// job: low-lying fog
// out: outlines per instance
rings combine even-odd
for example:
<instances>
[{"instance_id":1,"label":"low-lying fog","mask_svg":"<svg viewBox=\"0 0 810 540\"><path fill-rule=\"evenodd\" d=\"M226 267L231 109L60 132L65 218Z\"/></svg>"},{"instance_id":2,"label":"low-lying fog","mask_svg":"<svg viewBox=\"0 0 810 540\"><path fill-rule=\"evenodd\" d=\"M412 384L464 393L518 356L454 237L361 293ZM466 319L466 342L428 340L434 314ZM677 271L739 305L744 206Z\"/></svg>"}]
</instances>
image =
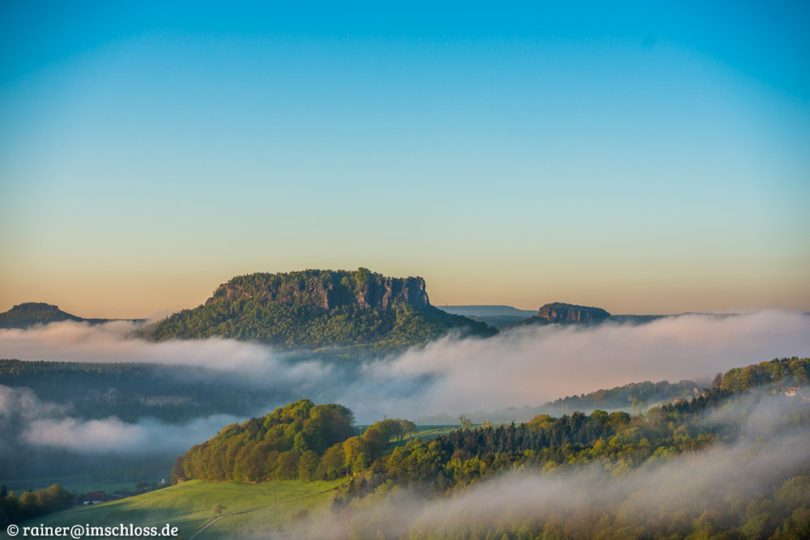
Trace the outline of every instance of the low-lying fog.
<instances>
[{"instance_id":1,"label":"low-lying fog","mask_svg":"<svg viewBox=\"0 0 810 540\"><path fill-rule=\"evenodd\" d=\"M610 323L592 327L554 326L523 327L488 339L466 339L450 336L425 346L381 359L363 358L341 364L296 353L281 352L267 346L217 338L189 341L149 342L131 337L135 323L117 322L92 326L84 323L64 322L22 330L0 330L0 358L78 362L127 362L195 366L216 377L226 374L244 379L246 384L285 389L285 400L290 396L343 403L354 411L358 423L370 423L385 416L415 419L439 413L457 414L477 410L495 410L512 406L537 405L559 397L646 380L710 379L716 372L784 356L806 356L810 351L810 316L796 312L771 310L732 316L686 315L664 318L642 325ZM48 403L48 397L5 388L0 393L0 422L8 422L12 412L28 408L20 435L28 444L63 447L78 451L138 451L158 440L165 447L181 451L215 434L218 429L237 418L214 415L173 427L145 418L129 425L116 418L89 420L71 417L70 412ZM283 403L269 397L266 410L254 411L258 416Z\"/></svg>"}]
</instances>

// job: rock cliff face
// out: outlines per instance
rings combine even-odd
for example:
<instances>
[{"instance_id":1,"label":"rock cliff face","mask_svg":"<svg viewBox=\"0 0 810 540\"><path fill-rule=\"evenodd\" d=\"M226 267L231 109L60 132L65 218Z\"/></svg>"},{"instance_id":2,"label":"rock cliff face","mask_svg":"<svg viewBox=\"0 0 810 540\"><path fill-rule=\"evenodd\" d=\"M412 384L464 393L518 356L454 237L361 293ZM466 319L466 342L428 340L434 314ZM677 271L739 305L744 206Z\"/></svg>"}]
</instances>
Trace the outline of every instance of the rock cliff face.
<instances>
[{"instance_id":1,"label":"rock cliff face","mask_svg":"<svg viewBox=\"0 0 810 540\"><path fill-rule=\"evenodd\" d=\"M538 311L538 318L548 323L598 323L610 318L612 316L606 310L596 307L589 307L556 302L542 306Z\"/></svg>"},{"instance_id":2,"label":"rock cliff face","mask_svg":"<svg viewBox=\"0 0 810 540\"><path fill-rule=\"evenodd\" d=\"M212 297L205 304L210 304L219 300L257 299L292 305L314 306L329 310L338 307L355 305L366 308L388 309L397 304L406 304L419 309L430 306L424 279L420 277L396 278L386 277L362 268L356 271L331 271L309 270L284 274L260 273L237 277L219 286Z\"/></svg>"}]
</instances>

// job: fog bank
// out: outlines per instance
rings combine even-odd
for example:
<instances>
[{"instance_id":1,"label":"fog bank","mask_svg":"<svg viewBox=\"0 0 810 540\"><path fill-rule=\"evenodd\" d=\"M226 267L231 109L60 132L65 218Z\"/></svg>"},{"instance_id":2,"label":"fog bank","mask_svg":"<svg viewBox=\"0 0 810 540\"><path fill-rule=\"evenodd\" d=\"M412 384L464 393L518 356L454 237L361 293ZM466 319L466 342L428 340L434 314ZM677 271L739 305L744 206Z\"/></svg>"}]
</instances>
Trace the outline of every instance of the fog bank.
<instances>
[{"instance_id":1,"label":"fog bank","mask_svg":"<svg viewBox=\"0 0 810 540\"><path fill-rule=\"evenodd\" d=\"M28 388L11 388L0 384L0 439L8 443L24 443L37 447L61 448L82 454L115 454L126 455L171 452L183 453L193 444L204 441L213 436L224 426L243 419L228 415L220 414L197 418L182 424L169 424L146 418L134 423L126 423L116 417L88 420L72 417L70 408L41 400ZM0 446L0 455L10 449ZM19 455L19 448L12 450Z\"/></svg>"},{"instance_id":2,"label":"fog bank","mask_svg":"<svg viewBox=\"0 0 810 540\"><path fill-rule=\"evenodd\" d=\"M281 352L264 345L220 339L155 342L132 338L133 323L118 322L93 326L68 321L25 330L0 330L0 357L34 360L101 362L140 362L203 367L242 377L253 384L285 389L285 394L321 401L337 401L353 409L359 422L366 423L388 416L413 418L440 413L455 414L477 410L493 410L516 406L535 406L556 398L646 380L710 379L717 372L778 357L810 355L810 316L797 312L774 310L733 316L686 315L663 318L644 325L610 323L592 327L554 326L524 327L487 339L466 339L450 336L427 345L381 359L358 358L356 362L337 362Z\"/></svg>"}]
</instances>

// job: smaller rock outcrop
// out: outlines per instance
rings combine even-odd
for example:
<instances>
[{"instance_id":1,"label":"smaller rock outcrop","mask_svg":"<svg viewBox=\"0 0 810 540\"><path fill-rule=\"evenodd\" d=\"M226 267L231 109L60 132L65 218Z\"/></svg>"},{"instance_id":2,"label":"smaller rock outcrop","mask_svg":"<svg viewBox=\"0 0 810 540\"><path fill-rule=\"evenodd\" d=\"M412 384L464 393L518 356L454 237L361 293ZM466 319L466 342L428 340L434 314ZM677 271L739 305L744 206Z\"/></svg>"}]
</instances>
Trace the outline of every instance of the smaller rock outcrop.
<instances>
[{"instance_id":1,"label":"smaller rock outcrop","mask_svg":"<svg viewBox=\"0 0 810 540\"><path fill-rule=\"evenodd\" d=\"M550 323L596 323L601 322L611 317L610 313L601 308L595 307L589 307L558 302L546 304L539 309L537 317Z\"/></svg>"},{"instance_id":2,"label":"smaller rock outcrop","mask_svg":"<svg viewBox=\"0 0 810 540\"><path fill-rule=\"evenodd\" d=\"M611 319L611 314L602 308L583 306L558 302L543 305L538 311L538 314L516 323L509 326L540 325L556 324L577 325L593 325L602 323Z\"/></svg>"}]
</instances>

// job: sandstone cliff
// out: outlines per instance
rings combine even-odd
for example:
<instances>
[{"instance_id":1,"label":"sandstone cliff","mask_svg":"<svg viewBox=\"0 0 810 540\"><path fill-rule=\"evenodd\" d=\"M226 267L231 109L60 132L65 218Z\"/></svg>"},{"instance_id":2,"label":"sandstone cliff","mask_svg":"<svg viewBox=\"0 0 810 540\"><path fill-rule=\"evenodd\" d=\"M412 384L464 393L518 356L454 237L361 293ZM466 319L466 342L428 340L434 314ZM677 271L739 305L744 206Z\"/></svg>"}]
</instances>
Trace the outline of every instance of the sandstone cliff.
<instances>
[{"instance_id":1,"label":"sandstone cliff","mask_svg":"<svg viewBox=\"0 0 810 540\"><path fill-rule=\"evenodd\" d=\"M583 306L558 302L543 305L538 311L539 314L509 326L560 324L583 325L599 324L611 319L611 314L601 308Z\"/></svg>"},{"instance_id":2,"label":"sandstone cliff","mask_svg":"<svg viewBox=\"0 0 810 540\"><path fill-rule=\"evenodd\" d=\"M550 323L598 323L610 318L612 316L606 310L596 307L589 307L558 302L546 304L539 309L537 316L541 319Z\"/></svg>"},{"instance_id":3,"label":"sandstone cliff","mask_svg":"<svg viewBox=\"0 0 810 540\"><path fill-rule=\"evenodd\" d=\"M260 273L236 277L224 284L220 285L206 304L210 304L219 300L255 299L292 305L319 307L325 309L354 305L365 308L389 309L396 304L406 304L416 308L425 308L430 306L424 279L420 277L394 278L388 277L361 268L356 271L332 271L308 270L283 274Z\"/></svg>"}]
</instances>

